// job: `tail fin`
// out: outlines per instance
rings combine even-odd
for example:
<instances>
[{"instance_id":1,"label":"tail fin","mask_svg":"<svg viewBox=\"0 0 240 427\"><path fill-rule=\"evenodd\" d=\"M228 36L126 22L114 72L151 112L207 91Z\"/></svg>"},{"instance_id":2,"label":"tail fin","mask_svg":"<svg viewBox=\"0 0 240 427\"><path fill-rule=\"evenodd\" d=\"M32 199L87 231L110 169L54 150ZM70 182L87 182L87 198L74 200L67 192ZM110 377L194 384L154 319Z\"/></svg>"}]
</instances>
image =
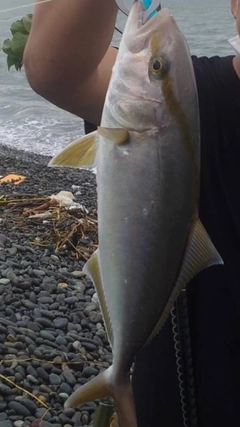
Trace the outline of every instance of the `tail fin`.
<instances>
[{"instance_id":1,"label":"tail fin","mask_svg":"<svg viewBox=\"0 0 240 427\"><path fill-rule=\"evenodd\" d=\"M112 383L111 379L112 365L110 367L82 386L77 389L67 400L64 404L65 408L75 407L85 402L93 401L93 400L109 396L113 396L113 392L111 383Z\"/></svg>"},{"instance_id":2,"label":"tail fin","mask_svg":"<svg viewBox=\"0 0 240 427\"><path fill-rule=\"evenodd\" d=\"M132 385L129 376L121 385L115 389L115 394L114 398L116 410L118 417L118 421L119 427L137 427L137 420L134 399Z\"/></svg>"},{"instance_id":3,"label":"tail fin","mask_svg":"<svg viewBox=\"0 0 240 427\"><path fill-rule=\"evenodd\" d=\"M110 366L109 368L79 388L69 397L65 403L65 408L75 407L85 402L91 401L109 396L114 398L119 423L119 427L137 427L137 423L134 400L132 387L129 375L123 375L123 379L114 381L113 370L113 366Z\"/></svg>"}]
</instances>

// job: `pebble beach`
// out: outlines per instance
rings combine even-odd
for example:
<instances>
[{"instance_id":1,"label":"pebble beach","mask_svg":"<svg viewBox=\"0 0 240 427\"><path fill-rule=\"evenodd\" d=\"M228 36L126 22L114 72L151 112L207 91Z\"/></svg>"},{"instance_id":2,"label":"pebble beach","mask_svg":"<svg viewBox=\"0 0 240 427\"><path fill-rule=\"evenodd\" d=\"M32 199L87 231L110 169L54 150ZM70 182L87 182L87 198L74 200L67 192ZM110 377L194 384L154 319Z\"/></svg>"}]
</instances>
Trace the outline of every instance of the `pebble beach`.
<instances>
[{"instance_id":1,"label":"pebble beach","mask_svg":"<svg viewBox=\"0 0 240 427\"><path fill-rule=\"evenodd\" d=\"M106 368L111 364L111 352L94 288L91 282L82 272L82 267L97 245L96 198L96 176L90 172L70 169L56 169L47 167L50 158L12 149L1 145L0 177L13 173L24 176L25 180L17 185L13 182L0 184L0 427L78 427L92 425L97 403L92 402L75 409L64 409L64 402L77 388ZM69 191L73 193L75 202L81 204L81 237L75 238L79 231L79 219L77 214L65 217L65 213L58 206L49 204L49 197L61 191ZM51 215L47 217L35 217L36 212L43 212L45 208ZM59 241L60 234L62 241L60 246Z\"/></svg>"}]
</instances>

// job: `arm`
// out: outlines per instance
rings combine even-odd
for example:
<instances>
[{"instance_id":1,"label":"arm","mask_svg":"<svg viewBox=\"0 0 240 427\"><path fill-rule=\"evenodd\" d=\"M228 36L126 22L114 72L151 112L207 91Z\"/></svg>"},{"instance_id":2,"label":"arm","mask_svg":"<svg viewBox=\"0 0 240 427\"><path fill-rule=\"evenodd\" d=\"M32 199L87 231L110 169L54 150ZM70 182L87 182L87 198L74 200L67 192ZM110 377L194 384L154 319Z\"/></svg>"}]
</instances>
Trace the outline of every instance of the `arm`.
<instances>
[{"instance_id":1,"label":"arm","mask_svg":"<svg viewBox=\"0 0 240 427\"><path fill-rule=\"evenodd\" d=\"M32 28L24 54L24 64L28 81L35 91L56 105L77 115L95 124L99 124L101 117L102 109L112 69L116 56L116 50L109 46L111 41L117 14L117 7L114 0L55 0L51 2L35 6Z\"/></svg>"}]
</instances>

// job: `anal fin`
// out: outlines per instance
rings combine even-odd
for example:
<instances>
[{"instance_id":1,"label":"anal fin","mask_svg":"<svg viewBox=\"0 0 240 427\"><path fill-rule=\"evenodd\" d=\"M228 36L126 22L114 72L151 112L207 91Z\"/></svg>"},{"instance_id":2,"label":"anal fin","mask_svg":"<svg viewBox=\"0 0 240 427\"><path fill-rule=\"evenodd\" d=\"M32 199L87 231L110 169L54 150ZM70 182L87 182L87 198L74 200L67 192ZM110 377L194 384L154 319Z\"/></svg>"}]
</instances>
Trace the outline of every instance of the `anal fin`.
<instances>
[{"instance_id":1,"label":"anal fin","mask_svg":"<svg viewBox=\"0 0 240 427\"><path fill-rule=\"evenodd\" d=\"M223 260L213 244L208 234L199 218L193 223L190 231L187 244L181 266L180 272L172 293L158 322L147 340L147 344L157 335L167 318L173 305L180 293L193 278L202 270L211 266L219 264L223 264Z\"/></svg>"},{"instance_id":2,"label":"anal fin","mask_svg":"<svg viewBox=\"0 0 240 427\"><path fill-rule=\"evenodd\" d=\"M83 269L83 272L89 276L94 284L95 288L97 292L105 325L109 340L109 341L112 346L113 342L113 336L112 332L111 323L107 307L103 288L102 283L100 270L98 256L99 250L97 249L92 255L85 265Z\"/></svg>"}]
</instances>

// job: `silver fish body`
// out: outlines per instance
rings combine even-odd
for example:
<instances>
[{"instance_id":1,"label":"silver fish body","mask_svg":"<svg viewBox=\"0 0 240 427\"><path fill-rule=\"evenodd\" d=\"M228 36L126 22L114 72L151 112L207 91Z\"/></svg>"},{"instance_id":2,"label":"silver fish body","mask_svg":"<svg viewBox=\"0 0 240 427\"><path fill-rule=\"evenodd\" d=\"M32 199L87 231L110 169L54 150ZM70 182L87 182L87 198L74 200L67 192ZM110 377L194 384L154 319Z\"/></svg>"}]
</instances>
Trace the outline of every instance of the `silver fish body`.
<instances>
[{"instance_id":1,"label":"silver fish body","mask_svg":"<svg viewBox=\"0 0 240 427\"><path fill-rule=\"evenodd\" d=\"M75 392L67 402L68 407L88 400L109 395L114 397L121 427L136 427L137 423L129 374L130 368L138 351L158 333L178 295L195 274L207 266L223 262L212 244L198 217L200 161L200 136L197 92L190 54L185 40L172 17L165 8L143 25L142 21L143 9L140 1L133 6L126 25L106 97L101 125L97 133L96 152L97 178L99 248L84 268L96 286L113 354L113 366ZM83 166L92 162L82 161L81 141L74 143L52 161L52 165ZM93 153L91 136L85 136L83 140L88 149ZM94 157L86 154L85 159Z\"/></svg>"}]
</instances>

